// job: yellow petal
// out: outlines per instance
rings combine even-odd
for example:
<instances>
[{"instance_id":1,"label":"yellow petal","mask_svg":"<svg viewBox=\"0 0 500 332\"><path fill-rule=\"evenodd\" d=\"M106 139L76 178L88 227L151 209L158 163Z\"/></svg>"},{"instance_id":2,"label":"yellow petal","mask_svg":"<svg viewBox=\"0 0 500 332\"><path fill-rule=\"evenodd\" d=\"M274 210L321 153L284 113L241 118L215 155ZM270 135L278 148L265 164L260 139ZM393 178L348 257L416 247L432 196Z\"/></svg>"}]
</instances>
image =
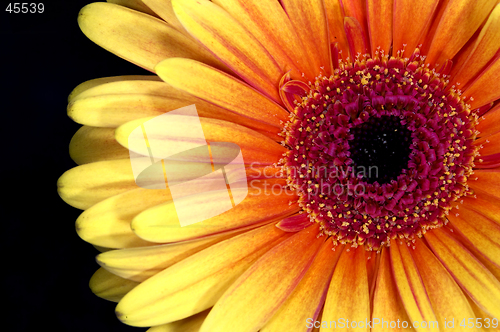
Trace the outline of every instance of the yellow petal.
<instances>
[{"instance_id":1,"label":"yellow petal","mask_svg":"<svg viewBox=\"0 0 500 332\"><path fill-rule=\"evenodd\" d=\"M392 269L395 282L405 309L411 321L425 322L437 322L431 303L415 262L412 258L410 252L406 243L393 243L400 242L396 240L391 243L390 254ZM418 331L439 331L438 324L429 325L427 328L421 327L415 329Z\"/></svg>"},{"instance_id":2,"label":"yellow petal","mask_svg":"<svg viewBox=\"0 0 500 332\"><path fill-rule=\"evenodd\" d=\"M478 305L483 310L495 317L500 317L500 303L498 300L500 297L500 282L468 251L456 240L450 232L442 228L438 228L426 233L425 238L431 249L441 262L447 269L461 287Z\"/></svg>"},{"instance_id":3,"label":"yellow petal","mask_svg":"<svg viewBox=\"0 0 500 332\"><path fill-rule=\"evenodd\" d=\"M111 3L119 5L145 13L152 16L158 16L141 0L105 0L109 3Z\"/></svg>"},{"instance_id":4,"label":"yellow petal","mask_svg":"<svg viewBox=\"0 0 500 332\"><path fill-rule=\"evenodd\" d=\"M242 234L214 245L183 260L150 278L142 283L120 301L116 309L117 315L124 323L135 326L147 326L164 324L191 316L213 306L222 295L241 274L245 271L261 256L286 238L292 234L281 231L272 225L268 225Z\"/></svg>"},{"instance_id":5,"label":"yellow petal","mask_svg":"<svg viewBox=\"0 0 500 332\"><path fill-rule=\"evenodd\" d=\"M313 262L303 278L293 292L281 306L271 319L260 331L265 332L299 331L304 330L305 325L313 324L322 308L326 297L326 293L331 279L332 274L341 252L344 246L334 247L332 240L326 240L319 250Z\"/></svg>"},{"instance_id":6,"label":"yellow petal","mask_svg":"<svg viewBox=\"0 0 500 332\"><path fill-rule=\"evenodd\" d=\"M206 141L211 142L229 142L237 144L241 151L245 164L250 165L271 165L277 163L282 156L287 150L281 145L260 133L239 125L225 121L207 118L199 118ZM175 146L176 149L182 146L186 146L185 150L192 148L192 144L195 140L189 124L184 120L189 116L178 116L167 119L170 123L179 130L172 132L165 132L161 124L148 127L147 137L150 146L157 144L162 144L165 146ZM147 151L139 151L135 148L143 145L130 137L131 132L152 118L146 118L129 122L119 127L116 131L116 140L124 146L138 153L148 155Z\"/></svg>"},{"instance_id":7,"label":"yellow petal","mask_svg":"<svg viewBox=\"0 0 500 332\"><path fill-rule=\"evenodd\" d=\"M200 331L231 331L236 325L239 331L257 331L268 321L290 294L304 276L325 238L317 238L319 229L318 225L313 225L282 242L267 253L233 283L211 310Z\"/></svg>"},{"instance_id":8,"label":"yellow petal","mask_svg":"<svg viewBox=\"0 0 500 332\"><path fill-rule=\"evenodd\" d=\"M442 326L446 320L451 321L452 318L455 323L454 331L475 331L475 328L464 327L459 324L463 319L473 318L474 314L464 294L452 277L422 240L418 239L413 245L413 247L410 251L426 289L437 319Z\"/></svg>"},{"instance_id":9,"label":"yellow petal","mask_svg":"<svg viewBox=\"0 0 500 332\"><path fill-rule=\"evenodd\" d=\"M259 184L253 183L248 189L248 195L242 202L226 212L200 222L181 227L173 201L151 208L139 214L132 222L132 229L138 236L152 242L166 243L198 238L226 231L253 227L284 218L295 213L300 209L297 204L290 204L290 202L296 202L297 198L294 193L288 192L283 189L276 189L276 185L281 183L270 179ZM214 191L199 195L186 196L179 198L179 201L186 201L192 206L196 206L198 211L202 211L222 205L228 194L224 191ZM275 195L271 191L274 185ZM268 186L267 191L263 186Z\"/></svg>"},{"instance_id":10,"label":"yellow petal","mask_svg":"<svg viewBox=\"0 0 500 332\"><path fill-rule=\"evenodd\" d=\"M212 55L193 40L188 38L164 22L149 15L114 4L97 2L86 6L79 13L78 22L81 29L86 36L94 42L109 51L125 59L150 71L154 71L156 64L165 58L174 57L184 57L198 60L220 68L225 68Z\"/></svg>"},{"instance_id":11,"label":"yellow petal","mask_svg":"<svg viewBox=\"0 0 500 332\"><path fill-rule=\"evenodd\" d=\"M172 86L234 113L241 115L246 118L257 119L268 132L278 134L284 122L288 121L288 114L283 108L252 88L238 80L230 76L201 63L187 59L174 58L163 61L156 67L157 74L166 82Z\"/></svg>"},{"instance_id":12,"label":"yellow petal","mask_svg":"<svg viewBox=\"0 0 500 332\"><path fill-rule=\"evenodd\" d=\"M249 84L277 102L281 101L278 94L278 84L284 72L268 52L257 39L253 36L237 21L223 9L207 0L172 0L172 6L177 17L187 31L218 58L220 59L240 77Z\"/></svg>"},{"instance_id":13,"label":"yellow petal","mask_svg":"<svg viewBox=\"0 0 500 332\"><path fill-rule=\"evenodd\" d=\"M104 299L114 302L118 302L129 292L139 284L139 283L119 277L109 272L102 268L99 268L93 275L90 280L89 286L94 294Z\"/></svg>"},{"instance_id":14,"label":"yellow petal","mask_svg":"<svg viewBox=\"0 0 500 332\"><path fill-rule=\"evenodd\" d=\"M149 332L197 332L199 331L204 321L210 310L206 310L197 314L181 320L166 324L152 327L146 331Z\"/></svg>"},{"instance_id":15,"label":"yellow petal","mask_svg":"<svg viewBox=\"0 0 500 332\"><path fill-rule=\"evenodd\" d=\"M309 60L316 75L323 74L328 77L331 73L330 46L329 42L328 25L326 19L326 15L322 0L282 0L281 2L306 52L309 56Z\"/></svg>"},{"instance_id":16,"label":"yellow petal","mask_svg":"<svg viewBox=\"0 0 500 332\"><path fill-rule=\"evenodd\" d=\"M122 146L115 140L114 135L115 130L112 128L101 128L86 126L82 126L75 134L71 140L69 148L71 158L79 165L100 161L109 160L124 159L129 157L129 151Z\"/></svg>"},{"instance_id":17,"label":"yellow petal","mask_svg":"<svg viewBox=\"0 0 500 332\"><path fill-rule=\"evenodd\" d=\"M159 16L169 24L175 28L179 31L187 35L189 35L180 22L174 13L171 0L142 0L146 4Z\"/></svg>"},{"instance_id":18,"label":"yellow petal","mask_svg":"<svg viewBox=\"0 0 500 332\"><path fill-rule=\"evenodd\" d=\"M195 104L199 115L204 117L215 118L238 123L265 133L270 128L262 124L260 119L256 117L252 118L229 111L201 100L187 93L174 88L162 81L158 81L136 78L132 80L122 80L114 82L96 83L96 86L90 86L90 81L84 91L80 86L75 89L76 93L72 95L68 108L68 114L74 121L91 126L104 127L117 127L129 121L145 117L156 116L183 107Z\"/></svg>"},{"instance_id":19,"label":"yellow petal","mask_svg":"<svg viewBox=\"0 0 500 332\"><path fill-rule=\"evenodd\" d=\"M89 80L82 83L75 87L68 97L68 101L70 102L82 93L89 89L110 83L117 82L132 81L136 80L145 81L156 81L161 82L161 80L158 76L154 75L126 75L124 76L120 76L106 77Z\"/></svg>"},{"instance_id":20,"label":"yellow petal","mask_svg":"<svg viewBox=\"0 0 500 332\"><path fill-rule=\"evenodd\" d=\"M434 0L413 1L411 0L394 0L394 12L393 35L394 40L393 45L393 54L395 54L399 51L405 49L405 56L409 57L418 45L419 41L429 28L435 11L439 2Z\"/></svg>"},{"instance_id":21,"label":"yellow petal","mask_svg":"<svg viewBox=\"0 0 500 332\"><path fill-rule=\"evenodd\" d=\"M134 281L141 282L149 278L180 261L202 250L228 238L237 235L233 233L226 233L221 235L193 241L163 245L107 251L98 255L95 260L107 270L116 275Z\"/></svg>"},{"instance_id":22,"label":"yellow petal","mask_svg":"<svg viewBox=\"0 0 500 332\"><path fill-rule=\"evenodd\" d=\"M138 188L135 182L132 171L131 164L129 159L119 159L121 160L100 161L75 167L65 172L58 180L58 193L65 202L74 207L84 210L101 201L109 197L125 192L129 190Z\"/></svg>"},{"instance_id":23,"label":"yellow petal","mask_svg":"<svg viewBox=\"0 0 500 332\"><path fill-rule=\"evenodd\" d=\"M375 290L374 289L372 320L373 321L372 332L383 332L387 330L391 321L397 322L399 320L401 323L400 327L403 327L403 321L410 322L400 298L391 269L391 264L389 254L389 249L385 248L381 252L380 264L377 272ZM391 331L404 331L404 328L391 327Z\"/></svg>"},{"instance_id":24,"label":"yellow petal","mask_svg":"<svg viewBox=\"0 0 500 332\"><path fill-rule=\"evenodd\" d=\"M389 52L392 44L393 28L393 0L367 0L366 5L367 17L370 41L371 49L371 55L374 56L377 50L382 51L387 55Z\"/></svg>"},{"instance_id":25,"label":"yellow petal","mask_svg":"<svg viewBox=\"0 0 500 332\"><path fill-rule=\"evenodd\" d=\"M131 231L130 224L135 216L146 209L171 199L170 194L165 190L158 190L138 188L115 196L110 197L94 205L82 213L76 221L76 228L79 236L84 240L95 245L111 248L126 248L156 245L156 243L147 242L140 238Z\"/></svg>"},{"instance_id":26,"label":"yellow petal","mask_svg":"<svg viewBox=\"0 0 500 332\"><path fill-rule=\"evenodd\" d=\"M439 22L427 56L426 62L433 64L443 64L447 59L452 59L473 35L487 17L495 5L498 0L482 0L476 1L473 6L469 1L459 0L450 0Z\"/></svg>"},{"instance_id":27,"label":"yellow petal","mask_svg":"<svg viewBox=\"0 0 500 332\"><path fill-rule=\"evenodd\" d=\"M459 82L461 90L465 89L469 82L485 68L487 64L495 55L500 47L500 5L497 5L494 9L481 31L474 44L475 44L468 57L456 74L450 80L451 83Z\"/></svg>"},{"instance_id":28,"label":"yellow petal","mask_svg":"<svg viewBox=\"0 0 500 332\"><path fill-rule=\"evenodd\" d=\"M293 70L291 74L294 79L302 79L302 72L309 80L313 80L317 73L310 70L309 59L285 12L279 2L270 0L255 0L251 1L237 0L215 0L214 3L222 7L247 29L264 47L279 65L283 73Z\"/></svg>"},{"instance_id":29,"label":"yellow petal","mask_svg":"<svg viewBox=\"0 0 500 332\"><path fill-rule=\"evenodd\" d=\"M482 324L482 328L479 329L480 331L487 332L495 331L496 332L500 331L500 327L498 325L500 324L492 324L496 321L493 321L493 319L496 319L479 308L475 302L466 294L465 294L470 305L475 315L477 321L478 317L480 319L479 320ZM465 324L468 325L469 321L467 320ZM494 327L492 326L496 326L496 328ZM484 327L487 326L489 327Z\"/></svg>"},{"instance_id":30,"label":"yellow petal","mask_svg":"<svg viewBox=\"0 0 500 332\"><path fill-rule=\"evenodd\" d=\"M371 317L370 312L369 289L366 266L365 248L362 246L355 248L346 246L342 252L335 268L331 282L328 291L322 318L323 321L334 322L338 324L334 330L339 331L348 330L346 320L349 319L350 323L356 321L357 328L356 331L369 331L366 321ZM327 331L331 328L326 328L322 326L320 331ZM344 321L344 327L341 326Z\"/></svg>"}]
</instances>

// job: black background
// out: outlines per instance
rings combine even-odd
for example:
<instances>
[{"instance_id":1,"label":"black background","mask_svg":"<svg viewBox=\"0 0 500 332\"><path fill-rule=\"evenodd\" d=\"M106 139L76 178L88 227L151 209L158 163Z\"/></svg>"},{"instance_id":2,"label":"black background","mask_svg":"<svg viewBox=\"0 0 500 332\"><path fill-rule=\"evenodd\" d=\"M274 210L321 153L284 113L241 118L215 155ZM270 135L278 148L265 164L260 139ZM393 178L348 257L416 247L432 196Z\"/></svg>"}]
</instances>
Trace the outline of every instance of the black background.
<instances>
[{"instance_id":1,"label":"black background","mask_svg":"<svg viewBox=\"0 0 500 332\"><path fill-rule=\"evenodd\" d=\"M147 72L104 50L86 38L78 28L77 17L80 8L93 1L71 0L45 0L42 14L16 14L6 12L8 2L1 2L0 26L1 94L0 104L1 120L0 141L2 145L0 185L4 194L0 201L1 223L1 301L8 311L2 310L2 331L143 331L147 329L130 327L120 323L113 312L116 304L96 297L88 288L88 281L98 267L94 259L97 252L91 245L80 239L76 233L74 223L81 211L69 206L58 197L56 186L57 179L67 170L77 165L69 158L68 147L71 137L81 125L72 122L66 115L67 97L73 88L84 81L100 77L137 74L147 74Z\"/></svg>"}]
</instances>

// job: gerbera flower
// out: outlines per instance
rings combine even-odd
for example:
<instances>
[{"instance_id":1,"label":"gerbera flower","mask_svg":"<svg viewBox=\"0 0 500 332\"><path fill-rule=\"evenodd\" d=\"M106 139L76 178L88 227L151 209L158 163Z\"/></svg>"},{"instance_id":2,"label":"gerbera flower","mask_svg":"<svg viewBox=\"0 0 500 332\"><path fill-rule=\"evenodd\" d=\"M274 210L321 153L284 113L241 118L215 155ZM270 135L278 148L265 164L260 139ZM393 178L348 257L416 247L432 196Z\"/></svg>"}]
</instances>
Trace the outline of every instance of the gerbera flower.
<instances>
[{"instance_id":1,"label":"gerbera flower","mask_svg":"<svg viewBox=\"0 0 500 332\"><path fill-rule=\"evenodd\" d=\"M70 144L71 157L80 165L66 172L59 180L59 195L72 206L85 210L77 221L78 235L103 251L96 258L101 267L91 279L90 286L99 297L118 302L116 310L119 320L133 326L153 326L150 331L304 331L345 327L376 331L411 328L418 330L496 330L500 316L500 145L500 79L500 7L495 0L468 1L464 0L419 1L385 0L213 0L116 0L111 3L93 3L82 9L78 20L83 31L93 41L112 52L158 75L102 78L80 84L69 97L69 117L83 125ZM139 188L134 179L129 150L138 154L129 138L133 130L158 115L195 103L207 142L233 142L241 148L247 173L248 197L224 214L181 228L169 190ZM176 132L157 132L148 137L149 142L173 142L188 150L191 142L181 117ZM181 198L195 210L224 203L217 191L207 199L188 195Z\"/></svg>"}]
</instances>

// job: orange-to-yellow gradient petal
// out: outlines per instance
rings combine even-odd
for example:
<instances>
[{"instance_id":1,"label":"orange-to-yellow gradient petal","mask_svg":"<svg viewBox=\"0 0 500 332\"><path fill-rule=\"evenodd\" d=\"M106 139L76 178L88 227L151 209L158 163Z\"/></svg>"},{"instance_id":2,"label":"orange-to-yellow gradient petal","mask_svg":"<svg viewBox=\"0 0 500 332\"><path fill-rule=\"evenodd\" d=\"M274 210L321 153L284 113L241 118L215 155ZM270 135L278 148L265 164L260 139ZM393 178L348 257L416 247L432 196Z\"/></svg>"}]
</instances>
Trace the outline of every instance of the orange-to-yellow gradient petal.
<instances>
[{"instance_id":1,"label":"orange-to-yellow gradient petal","mask_svg":"<svg viewBox=\"0 0 500 332\"><path fill-rule=\"evenodd\" d=\"M206 332L218 330L223 331L237 330L243 332L257 331L268 321L290 294L304 276L325 238L318 238L320 228L316 225L312 225L282 242L262 257L240 277L236 280L215 305L201 328L200 332ZM252 311L252 315L247 314Z\"/></svg>"},{"instance_id":2,"label":"orange-to-yellow gradient petal","mask_svg":"<svg viewBox=\"0 0 500 332\"><path fill-rule=\"evenodd\" d=\"M241 81L233 77L204 64L199 62L180 58L175 58L163 61L157 65L156 70L159 76L167 83L172 86L225 109L229 112L239 114L251 119L257 119L261 124L260 129L265 130L274 135L278 139L277 135L281 130L282 123L287 120L288 114L282 107L267 98L262 94Z\"/></svg>"},{"instance_id":3,"label":"orange-to-yellow gradient petal","mask_svg":"<svg viewBox=\"0 0 500 332\"><path fill-rule=\"evenodd\" d=\"M356 248L345 246L336 265L326 298L324 310L323 309L322 321L332 322L341 322L343 318L351 321L362 322L364 326L358 326L357 331L369 331L366 321L367 317L370 317L369 286L365 260L366 260L365 248L361 247ZM330 327L326 328L322 324L321 331L329 331ZM350 330L345 327L344 331ZM340 250L340 247L335 250Z\"/></svg>"},{"instance_id":4,"label":"orange-to-yellow gradient petal","mask_svg":"<svg viewBox=\"0 0 500 332\"><path fill-rule=\"evenodd\" d=\"M222 60L232 71L249 84L276 102L281 102L276 87L284 73L279 65L257 39L248 32L239 22L223 9L208 0L172 0L173 9L177 17L187 31L218 58Z\"/></svg>"},{"instance_id":5,"label":"orange-to-yellow gradient petal","mask_svg":"<svg viewBox=\"0 0 500 332\"><path fill-rule=\"evenodd\" d=\"M442 228L439 228L425 234L425 238L436 256L447 269L461 287L463 291L467 293L481 309L495 317L500 316L500 302L497 301L500 297L500 281L486 269L450 232Z\"/></svg>"},{"instance_id":6,"label":"orange-to-yellow gradient petal","mask_svg":"<svg viewBox=\"0 0 500 332\"><path fill-rule=\"evenodd\" d=\"M79 13L78 21L81 29L87 37L109 51L143 68L153 72L156 64L165 58L174 57L184 57L201 61L222 69L227 68L198 43L179 32L165 22L149 15L132 10L125 7L112 4L96 2L86 6Z\"/></svg>"},{"instance_id":7,"label":"orange-to-yellow gradient petal","mask_svg":"<svg viewBox=\"0 0 500 332\"><path fill-rule=\"evenodd\" d=\"M326 293L335 267L339 257L343 250L342 246L338 247L334 246L333 241L325 241L319 250L313 262L301 281L292 293L270 320L260 331L265 332L298 331L303 330L305 325L309 325L314 322L322 309L326 297Z\"/></svg>"},{"instance_id":8,"label":"orange-to-yellow gradient petal","mask_svg":"<svg viewBox=\"0 0 500 332\"><path fill-rule=\"evenodd\" d=\"M406 243L400 243L397 240L391 243L390 252L391 263L394 279L404 307L411 321L427 322L436 321L436 319L430 300L416 264L411 255L410 250ZM439 331L438 326L430 326L426 328L419 326L416 331Z\"/></svg>"},{"instance_id":9,"label":"orange-to-yellow gradient petal","mask_svg":"<svg viewBox=\"0 0 500 332\"><path fill-rule=\"evenodd\" d=\"M226 291L257 259L284 240L288 238L293 234L281 231L272 225L268 225L263 227L250 231L212 246L193 255L164 270L142 283L129 293L121 300L116 308L117 316L125 323L135 326L152 326L167 323L188 317L213 306Z\"/></svg>"}]
</instances>

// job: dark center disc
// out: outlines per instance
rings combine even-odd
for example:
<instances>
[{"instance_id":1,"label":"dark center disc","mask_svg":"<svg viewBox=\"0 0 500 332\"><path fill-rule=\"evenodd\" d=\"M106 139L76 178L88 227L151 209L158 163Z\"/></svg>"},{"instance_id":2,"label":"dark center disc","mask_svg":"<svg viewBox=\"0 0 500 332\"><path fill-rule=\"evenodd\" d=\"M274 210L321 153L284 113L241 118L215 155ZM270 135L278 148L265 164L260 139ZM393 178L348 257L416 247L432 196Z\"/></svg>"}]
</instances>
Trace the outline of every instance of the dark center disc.
<instances>
[{"instance_id":1,"label":"dark center disc","mask_svg":"<svg viewBox=\"0 0 500 332\"><path fill-rule=\"evenodd\" d=\"M355 127L351 128L351 132L355 137L349 141L351 159L353 160L356 171L362 171L367 176L363 179L369 183L377 182L383 184L397 178L408 165L410 152L411 138L411 131L401 124L399 117L395 116L383 116L379 117L372 117L365 122Z\"/></svg>"}]
</instances>

